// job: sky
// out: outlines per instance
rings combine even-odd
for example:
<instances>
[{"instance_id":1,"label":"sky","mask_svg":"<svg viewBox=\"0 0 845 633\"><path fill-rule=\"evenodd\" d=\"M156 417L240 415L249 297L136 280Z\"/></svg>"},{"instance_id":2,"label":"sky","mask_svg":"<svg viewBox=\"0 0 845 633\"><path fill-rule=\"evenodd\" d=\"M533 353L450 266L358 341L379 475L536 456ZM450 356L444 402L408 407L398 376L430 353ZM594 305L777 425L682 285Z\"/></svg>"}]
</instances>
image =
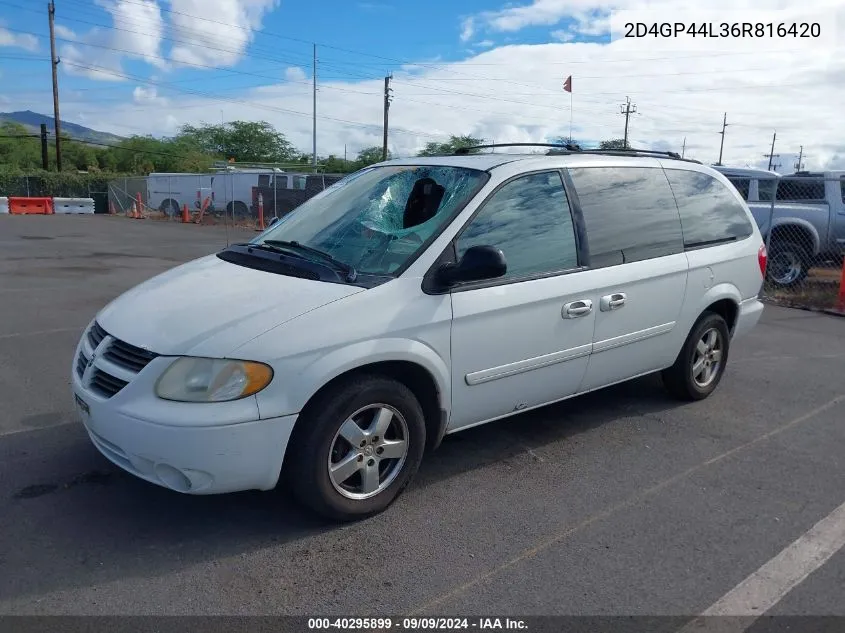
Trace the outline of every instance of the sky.
<instances>
[{"instance_id":1,"label":"sky","mask_svg":"<svg viewBox=\"0 0 845 633\"><path fill-rule=\"evenodd\" d=\"M845 169L845 117L841 116L845 77L845 0L709 0L706 16L696 4L675 0L321 0L55 0L62 119L122 136L145 134L170 137L183 125L232 120L267 120L305 153L312 150L312 89L314 44L317 57L317 154L353 157L362 148L382 144L384 76L392 74L389 147L394 156L412 155L427 143L466 133L492 142L546 142L568 134L585 145L623 136L625 121L620 109L629 97L636 110L628 122L631 146L676 151L710 164L718 160L723 119L727 112L723 154L725 165L766 167L774 133L779 172L792 172L801 145L805 169ZM0 111L29 110L52 115L47 0L0 0ZM616 38L622 14L613 11L647 12L673 24L698 20L733 20L741 15L758 23L787 18L819 25L819 38ZM567 76L572 76L572 94L562 90Z\"/></svg>"}]
</instances>

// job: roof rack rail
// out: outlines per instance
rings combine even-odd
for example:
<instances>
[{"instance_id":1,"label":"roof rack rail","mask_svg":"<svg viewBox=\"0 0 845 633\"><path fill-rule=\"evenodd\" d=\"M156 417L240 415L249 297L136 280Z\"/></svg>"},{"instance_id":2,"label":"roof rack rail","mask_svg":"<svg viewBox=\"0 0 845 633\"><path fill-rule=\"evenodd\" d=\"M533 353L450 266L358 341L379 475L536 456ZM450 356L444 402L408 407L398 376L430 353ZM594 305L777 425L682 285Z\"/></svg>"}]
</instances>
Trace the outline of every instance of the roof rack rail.
<instances>
[{"instance_id":1,"label":"roof rack rail","mask_svg":"<svg viewBox=\"0 0 845 633\"><path fill-rule=\"evenodd\" d=\"M454 155L466 155L472 150L497 148L502 147L545 147L563 149L571 152L582 151L578 145L574 144L535 143L502 143L500 144L493 144L469 146L457 148L454 152Z\"/></svg>"},{"instance_id":2,"label":"roof rack rail","mask_svg":"<svg viewBox=\"0 0 845 633\"><path fill-rule=\"evenodd\" d=\"M700 164L702 163L697 160L684 158L676 152L632 148L618 149L583 149L576 144L525 143L504 143L497 144L470 146L455 149L454 155L466 155L472 150L487 149L503 147L545 147L561 149L564 153L583 154L616 155L622 156L629 155L638 155L664 157Z\"/></svg>"}]
</instances>

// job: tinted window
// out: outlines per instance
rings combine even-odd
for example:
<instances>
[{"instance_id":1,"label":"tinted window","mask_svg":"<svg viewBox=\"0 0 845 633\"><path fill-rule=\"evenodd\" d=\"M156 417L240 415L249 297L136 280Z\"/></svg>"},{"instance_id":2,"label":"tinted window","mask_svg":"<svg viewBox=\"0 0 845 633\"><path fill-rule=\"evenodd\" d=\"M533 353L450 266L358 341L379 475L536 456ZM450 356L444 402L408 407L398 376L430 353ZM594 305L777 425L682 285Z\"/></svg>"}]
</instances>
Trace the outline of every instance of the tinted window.
<instances>
[{"instance_id":1,"label":"tinted window","mask_svg":"<svg viewBox=\"0 0 845 633\"><path fill-rule=\"evenodd\" d=\"M269 187L270 183L270 175L259 175L258 180L258 186L261 187Z\"/></svg>"},{"instance_id":2,"label":"tinted window","mask_svg":"<svg viewBox=\"0 0 845 633\"><path fill-rule=\"evenodd\" d=\"M774 178L768 179L760 179L758 182L758 201L764 201L771 202L774 197L774 193L778 184L778 180Z\"/></svg>"},{"instance_id":3,"label":"tinted window","mask_svg":"<svg viewBox=\"0 0 845 633\"><path fill-rule=\"evenodd\" d=\"M749 192L750 179L746 178L742 178L731 177L729 180L739 192L743 199L748 200Z\"/></svg>"},{"instance_id":4,"label":"tinted window","mask_svg":"<svg viewBox=\"0 0 845 633\"><path fill-rule=\"evenodd\" d=\"M785 178L781 179L777 190L777 200L791 201L814 200L825 200L824 179L802 178L798 178Z\"/></svg>"},{"instance_id":5,"label":"tinted window","mask_svg":"<svg viewBox=\"0 0 845 633\"><path fill-rule=\"evenodd\" d=\"M707 174L690 171L667 169L666 173L677 201L681 216L685 244L689 247L693 247L734 238L743 239L751 235L753 228L742 205L738 202L729 189L716 179Z\"/></svg>"},{"instance_id":6,"label":"tinted window","mask_svg":"<svg viewBox=\"0 0 845 633\"><path fill-rule=\"evenodd\" d=\"M672 192L663 171L658 168L590 168L569 169L583 211L590 254L590 266L595 268L654 258L682 252L683 246L680 220Z\"/></svg>"},{"instance_id":7,"label":"tinted window","mask_svg":"<svg viewBox=\"0 0 845 633\"><path fill-rule=\"evenodd\" d=\"M500 248L504 253L507 263L506 278L517 277L569 269L577 267L577 252L572 220L568 203L560 176L556 171L522 177L506 184L493 195L463 231L456 244L459 258L471 246L489 245Z\"/></svg>"},{"instance_id":8,"label":"tinted window","mask_svg":"<svg viewBox=\"0 0 845 633\"><path fill-rule=\"evenodd\" d=\"M841 185L841 189L842 201L845 202L845 177L840 180Z\"/></svg>"}]
</instances>

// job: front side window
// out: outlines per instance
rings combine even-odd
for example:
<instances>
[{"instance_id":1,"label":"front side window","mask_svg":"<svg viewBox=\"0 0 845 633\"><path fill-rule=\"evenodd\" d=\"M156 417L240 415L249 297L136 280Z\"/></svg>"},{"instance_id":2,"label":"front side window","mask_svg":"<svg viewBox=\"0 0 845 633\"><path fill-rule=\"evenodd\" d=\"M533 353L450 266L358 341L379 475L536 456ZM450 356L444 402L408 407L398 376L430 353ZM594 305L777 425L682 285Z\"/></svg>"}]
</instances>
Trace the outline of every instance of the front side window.
<instances>
[{"instance_id":1,"label":"front side window","mask_svg":"<svg viewBox=\"0 0 845 633\"><path fill-rule=\"evenodd\" d=\"M345 264L353 266L360 274L390 275L415 257L429 238L437 234L476 193L489 177L486 172L465 168L442 166L391 166L366 168L344 178L308 200L251 242L257 244L285 241L320 250Z\"/></svg>"},{"instance_id":2,"label":"front side window","mask_svg":"<svg viewBox=\"0 0 845 633\"><path fill-rule=\"evenodd\" d=\"M744 239L754 232L745 210L728 188L715 178L705 173L685 170L667 169L666 173L675 196L680 212L685 246L691 248L736 239Z\"/></svg>"},{"instance_id":3,"label":"front side window","mask_svg":"<svg viewBox=\"0 0 845 633\"><path fill-rule=\"evenodd\" d=\"M645 167L587 167L569 169L583 212L592 269L660 257L683 252L683 243L680 220L672 191L662 169Z\"/></svg>"},{"instance_id":4,"label":"front side window","mask_svg":"<svg viewBox=\"0 0 845 633\"><path fill-rule=\"evenodd\" d=\"M459 236L456 244L459 258L471 247L486 245L497 247L504 253L507 264L506 279L567 270L578 267L577 251L571 213L560 175L557 171L524 176L507 183L492 195Z\"/></svg>"}]
</instances>

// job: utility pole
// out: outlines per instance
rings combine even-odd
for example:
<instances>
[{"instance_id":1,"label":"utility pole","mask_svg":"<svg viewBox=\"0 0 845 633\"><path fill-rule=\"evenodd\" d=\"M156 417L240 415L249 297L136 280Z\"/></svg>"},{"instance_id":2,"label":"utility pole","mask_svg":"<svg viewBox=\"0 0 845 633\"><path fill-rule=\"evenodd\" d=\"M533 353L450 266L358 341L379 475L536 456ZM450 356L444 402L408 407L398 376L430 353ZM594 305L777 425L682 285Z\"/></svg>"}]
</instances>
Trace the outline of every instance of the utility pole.
<instances>
[{"instance_id":1,"label":"utility pole","mask_svg":"<svg viewBox=\"0 0 845 633\"><path fill-rule=\"evenodd\" d=\"M728 125L726 121L726 113L724 113L723 121L723 125L722 129L720 133L721 137L720 149L719 158L716 166L722 166L722 161L724 144L726 129Z\"/></svg>"},{"instance_id":2,"label":"utility pole","mask_svg":"<svg viewBox=\"0 0 845 633\"><path fill-rule=\"evenodd\" d=\"M803 159L803 144L800 148L798 160L797 164L795 166L795 171L798 172L803 170L802 157Z\"/></svg>"},{"instance_id":3,"label":"utility pole","mask_svg":"<svg viewBox=\"0 0 845 633\"><path fill-rule=\"evenodd\" d=\"M316 113L317 107L317 54L316 43L313 44L313 67L312 71L313 87L313 119L312 123L313 141L313 151L312 164L314 172L317 173L317 117Z\"/></svg>"},{"instance_id":4,"label":"utility pole","mask_svg":"<svg viewBox=\"0 0 845 633\"><path fill-rule=\"evenodd\" d=\"M624 142L624 148L628 148L628 140L629 118L631 114L636 113L636 105L631 103L630 97L626 97L626 103L620 106L621 110L621 114L625 115Z\"/></svg>"},{"instance_id":5,"label":"utility pole","mask_svg":"<svg viewBox=\"0 0 845 633\"><path fill-rule=\"evenodd\" d=\"M41 153L42 161L42 166L43 170L48 171L49 169L48 146L48 142L47 125L43 123L40 126Z\"/></svg>"},{"instance_id":6,"label":"utility pole","mask_svg":"<svg viewBox=\"0 0 845 633\"><path fill-rule=\"evenodd\" d=\"M768 170L771 172L773 164L773 159L780 156L779 154L774 154L774 150L776 138L776 132L773 133L773 138L770 152L769 154L765 154L762 156L769 158L768 166Z\"/></svg>"},{"instance_id":7,"label":"utility pole","mask_svg":"<svg viewBox=\"0 0 845 633\"><path fill-rule=\"evenodd\" d=\"M383 138L382 159L383 161L387 160L388 146L388 116L391 99L391 93L390 82L392 78L392 74L384 77L384 104L383 108L384 112L383 131Z\"/></svg>"},{"instance_id":8,"label":"utility pole","mask_svg":"<svg viewBox=\"0 0 845 633\"><path fill-rule=\"evenodd\" d=\"M54 29L55 7L54 1L50 0L48 7L49 31L50 36L51 58L53 90L54 112L55 135L56 157L56 163L57 171L61 172L62 168L61 141L61 130L58 86L57 67L60 62L56 55L55 36Z\"/></svg>"},{"instance_id":9,"label":"utility pole","mask_svg":"<svg viewBox=\"0 0 845 633\"><path fill-rule=\"evenodd\" d=\"M682 152L681 157L683 158L685 155L685 151L686 137L684 137L682 147Z\"/></svg>"}]
</instances>

